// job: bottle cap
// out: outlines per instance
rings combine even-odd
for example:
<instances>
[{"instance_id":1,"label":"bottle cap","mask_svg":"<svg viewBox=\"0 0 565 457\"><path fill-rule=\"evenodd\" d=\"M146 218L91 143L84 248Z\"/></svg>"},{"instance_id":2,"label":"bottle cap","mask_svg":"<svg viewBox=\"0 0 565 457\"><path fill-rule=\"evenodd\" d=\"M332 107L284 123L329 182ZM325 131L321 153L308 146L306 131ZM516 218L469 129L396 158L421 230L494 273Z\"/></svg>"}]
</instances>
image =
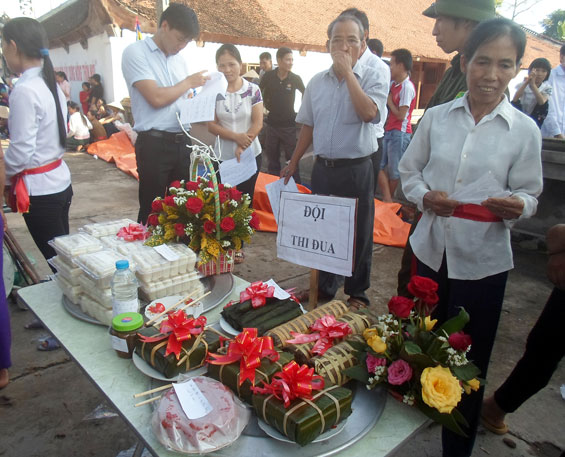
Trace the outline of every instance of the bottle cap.
<instances>
[{"instance_id":1,"label":"bottle cap","mask_svg":"<svg viewBox=\"0 0 565 457\"><path fill-rule=\"evenodd\" d=\"M117 331L122 332L126 332L138 329L143 325L143 318L141 314L133 312L127 312L119 314L112 319L112 327Z\"/></svg>"},{"instance_id":2,"label":"bottle cap","mask_svg":"<svg viewBox=\"0 0 565 457\"><path fill-rule=\"evenodd\" d=\"M115 266L116 264L116 269L120 270L129 268L129 261L127 260L117 260Z\"/></svg>"}]
</instances>

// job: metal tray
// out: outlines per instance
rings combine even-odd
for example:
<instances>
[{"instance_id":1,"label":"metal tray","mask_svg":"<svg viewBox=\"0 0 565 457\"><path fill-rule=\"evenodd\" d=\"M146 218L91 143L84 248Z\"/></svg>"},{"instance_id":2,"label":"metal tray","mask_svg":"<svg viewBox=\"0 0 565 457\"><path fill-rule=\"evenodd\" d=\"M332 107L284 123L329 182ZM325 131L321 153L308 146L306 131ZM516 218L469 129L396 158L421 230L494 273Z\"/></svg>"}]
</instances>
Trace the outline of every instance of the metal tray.
<instances>
[{"instance_id":1,"label":"metal tray","mask_svg":"<svg viewBox=\"0 0 565 457\"><path fill-rule=\"evenodd\" d=\"M232 273L225 273L220 275L214 275L199 279L204 285L206 291L212 292L200 301L203 305L204 313L220 305L233 290L235 283ZM72 302L63 294L62 304L66 311L70 313L73 317L86 322L107 327L107 325L88 315L82 311L79 305ZM142 303L142 309L147 303Z\"/></svg>"}]
</instances>

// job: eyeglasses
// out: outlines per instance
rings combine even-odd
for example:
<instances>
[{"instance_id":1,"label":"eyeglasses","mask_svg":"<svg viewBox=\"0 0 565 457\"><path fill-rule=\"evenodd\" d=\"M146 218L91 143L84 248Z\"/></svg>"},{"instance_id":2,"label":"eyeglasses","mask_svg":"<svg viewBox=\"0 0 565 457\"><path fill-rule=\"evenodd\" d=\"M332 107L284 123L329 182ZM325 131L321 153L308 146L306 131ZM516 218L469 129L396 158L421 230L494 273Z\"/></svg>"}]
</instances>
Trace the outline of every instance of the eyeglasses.
<instances>
[{"instance_id":1,"label":"eyeglasses","mask_svg":"<svg viewBox=\"0 0 565 457\"><path fill-rule=\"evenodd\" d=\"M357 38L353 38L353 37L345 39L343 38L338 37L330 39L330 44L334 46L343 46L344 42L349 47L355 47L360 45L361 41Z\"/></svg>"}]
</instances>

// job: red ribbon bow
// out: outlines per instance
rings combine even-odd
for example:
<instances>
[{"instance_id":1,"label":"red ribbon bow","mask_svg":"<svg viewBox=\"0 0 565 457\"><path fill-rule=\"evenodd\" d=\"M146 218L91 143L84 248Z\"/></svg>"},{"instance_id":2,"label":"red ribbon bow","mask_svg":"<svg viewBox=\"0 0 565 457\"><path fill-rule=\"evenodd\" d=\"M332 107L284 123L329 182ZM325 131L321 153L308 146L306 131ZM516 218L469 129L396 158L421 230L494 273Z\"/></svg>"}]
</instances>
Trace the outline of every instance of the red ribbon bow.
<instances>
[{"instance_id":1,"label":"red ribbon bow","mask_svg":"<svg viewBox=\"0 0 565 457\"><path fill-rule=\"evenodd\" d=\"M243 291L240 294L240 303L251 299L252 307L257 308L265 305L266 299L274 296L274 292L275 290L274 286L270 286L260 281L258 281L253 283Z\"/></svg>"},{"instance_id":2,"label":"red ribbon bow","mask_svg":"<svg viewBox=\"0 0 565 457\"><path fill-rule=\"evenodd\" d=\"M255 385L255 371L261 364L261 358L267 357L272 361L277 361L280 356L274 349L273 341L271 337L257 337L257 328L245 328L241 333L236 336L234 340L229 343L228 350L226 355L218 354L210 354L209 363L216 365L224 365L240 361L240 377L239 382L240 386L246 379L249 379L252 385Z\"/></svg>"},{"instance_id":3,"label":"red ribbon bow","mask_svg":"<svg viewBox=\"0 0 565 457\"><path fill-rule=\"evenodd\" d=\"M197 335L203 332L207 321L205 316L201 316L197 318L189 318L183 310L179 310L168 314L168 318L161 322L160 329L161 336L149 337L139 335L142 342L151 343L161 341L168 338L167 349L166 347L165 357L171 353L175 354L177 361L180 357L183 342L189 340L193 335Z\"/></svg>"},{"instance_id":4,"label":"red ribbon bow","mask_svg":"<svg viewBox=\"0 0 565 457\"><path fill-rule=\"evenodd\" d=\"M117 234L117 237L120 237L127 241L144 240L149 238L150 234L146 226L138 223L132 223L128 225L130 226L120 228Z\"/></svg>"},{"instance_id":5,"label":"red ribbon bow","mask_svg":"<svg viewBox=\"0 0 565 457\"><path fill-rule=\"evenodd\" d=\"M322 377L318 375L314 376L314 368L311 368L306 365L299 366L294 360L283 367L283 370L274 375L270 384L268 384L263 381L264 387L251 387L254 393L272 395L278 399L284 401L285 408L288 408L292 400L299 398L311 399L313 390L322 390L324 387L324 381Z\"/></svg>"},{"instance_id":6,"label":"red ribbon bow","mask_svg":"<svg viewBox=\"0 0 565 457\"><path fill-rule=\"evenodd\" d=\"M314 321L316 322L310 326L311 334L303 334L291 331L290 333L294 338L285 343L298 344L307 343L317 341L311 352L316 355L323 355L329 348L333 346L333 342L335 338L341 338L352 333L351 327L346 323L337 321L335 317L331 315L326 315Z\"/></svg>"}]
</instances>

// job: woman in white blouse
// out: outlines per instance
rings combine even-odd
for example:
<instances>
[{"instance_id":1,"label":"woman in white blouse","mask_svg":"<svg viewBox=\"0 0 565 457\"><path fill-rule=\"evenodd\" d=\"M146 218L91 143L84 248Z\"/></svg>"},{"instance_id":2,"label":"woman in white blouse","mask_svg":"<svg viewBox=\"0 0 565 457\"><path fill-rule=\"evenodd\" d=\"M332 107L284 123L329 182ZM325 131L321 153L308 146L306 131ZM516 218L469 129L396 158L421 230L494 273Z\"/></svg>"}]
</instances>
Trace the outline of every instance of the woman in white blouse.
<instances>
[{"instance_id":1,"label":"woman in white blouse","mask_svg":"<svg viewBox=\"0 0 565 457\"><path fill-rule=\"evenodd\" d=\"M417 260L418 273L439 282L439 302L432 316L442 322L459 313L459 307L465 307L471 318L464 330L473 340L467 356L481 369L480 377L485 377L501 311L508 272L513 266L509 229L515 221L532 216L536 212L537 196L542 192L541 135L533 120L513 107L504 94L509 82L517 74L526 43L524 32L511 21L499 18L480 23L468 38L461 60L469 90L463 97L427 110L399 165L404 194L424 213L410 241ZM467 439L443 428L443 456L470 456L474 444L483 392L479 391L464 397L458 408L470 425L464 429ZM478 182L483 183L473 192L474 196L460 201L449 196Z\"/></svg>"},{"instance_id":2,"label":"woman in white blouse","mask_svg":"<svg viewBox=\"0 0 565 457\"><path fill-rule=\"evenodd\" d=\"M552 88L548 81L551 71L551 64L546 58L536 58L530 65L528 71L528 75L523 82L516 86L516 92L512 100L512 104L523 112L529 115L537 124L541 128L548 112L549 99L552 93Z\"/></svg>"},{"instance_id":3,"label":"woman in white blouse","mask_svg":"<svg viewBox=\"0 0 565 457\"><path fill-rule=\"evenodd\" d=\"M218 136L215 147L216 154L221 151L221 161L235 158L239 161L243 151L250 150L256 160L257 171L251 178L237 185L238 190L244 193L248 193L253 201L254 188L261 165L261 147L257 137L262 128L263 122L263 102L259 87L255 84L244 79L240 76L242 63L240 53L233 44L223 44L216 53L216 61L218 70L223 73L227 80L228 85L224 100L217 101L216 108L215 120L208 123L208 131Z\"/></svg>"},{"instance_id":4,"label":"woman in white blouse","mask_svg":"<svg viewBox=\"0 0 565 457\"><path fill-rule=\"evenodd\" d=\"M46 260L57 253L47 244L52 238L69 233L69 211L72 195L70 170L62 159L65 150L67 106L65 96L55 81L55 75L47 47L47 36L41 24L35 20L21 17L13 19L6 23L2 32L2 46L3 54L11 71L22 74L10 95L10 115L9 120L11 140L5 155L7 189L4 195L15 204L11 207L22 213L30 233Z\"/></svg>"},{"instance_id":5,"label":"woman in white blouse","mask_svg":"<svg viewBox=\"0 0 565 457\"><path fill-rule=\"evenodd\" d=\"M67 149L72 150L81 151L90 141L90 130L93 128L91 123L80 110L80 106L74 102L68 102L68 110L70 114L69 123L69 130L67 136L67 141L66 145Z\"/></svg>"}]
</instances>

